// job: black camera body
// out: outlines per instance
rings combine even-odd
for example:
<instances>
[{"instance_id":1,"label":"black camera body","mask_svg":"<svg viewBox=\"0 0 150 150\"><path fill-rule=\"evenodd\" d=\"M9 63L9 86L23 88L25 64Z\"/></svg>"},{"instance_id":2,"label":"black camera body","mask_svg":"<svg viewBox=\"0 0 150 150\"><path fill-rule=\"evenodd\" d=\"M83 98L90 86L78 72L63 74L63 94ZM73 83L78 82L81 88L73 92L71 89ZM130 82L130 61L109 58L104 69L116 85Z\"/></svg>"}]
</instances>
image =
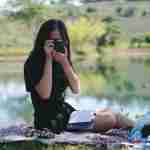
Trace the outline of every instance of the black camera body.
<instances>
[{"instance_id":1,"label":"black camera body","mask_svg":"<svg viewBox=\"0 0 150 150\"><path fill-rule=\"evenodd\" d=\"M54 49L58 52L65 53L65 44L63 40L59 40L58 39L54 40Z\"/></svg>"}]
</instances>

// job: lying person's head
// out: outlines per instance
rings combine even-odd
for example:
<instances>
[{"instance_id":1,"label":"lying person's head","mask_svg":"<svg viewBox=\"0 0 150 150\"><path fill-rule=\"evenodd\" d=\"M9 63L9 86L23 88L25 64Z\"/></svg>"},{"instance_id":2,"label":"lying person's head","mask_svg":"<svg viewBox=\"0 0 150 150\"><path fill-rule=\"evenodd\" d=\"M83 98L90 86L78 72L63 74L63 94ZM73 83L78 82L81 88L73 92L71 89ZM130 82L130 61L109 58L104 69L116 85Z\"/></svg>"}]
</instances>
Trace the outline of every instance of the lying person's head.
<instances>
[{"instance_id":1,"label":"lying person's head","mask_svg":"<svg viewBox=\"0 0 150 150\"><path fill-rule=\"evenodd\" d=\"M145 124L141 131L143 137L148 137L150 134L150 124Z\"/></svg>"}]
</instances>

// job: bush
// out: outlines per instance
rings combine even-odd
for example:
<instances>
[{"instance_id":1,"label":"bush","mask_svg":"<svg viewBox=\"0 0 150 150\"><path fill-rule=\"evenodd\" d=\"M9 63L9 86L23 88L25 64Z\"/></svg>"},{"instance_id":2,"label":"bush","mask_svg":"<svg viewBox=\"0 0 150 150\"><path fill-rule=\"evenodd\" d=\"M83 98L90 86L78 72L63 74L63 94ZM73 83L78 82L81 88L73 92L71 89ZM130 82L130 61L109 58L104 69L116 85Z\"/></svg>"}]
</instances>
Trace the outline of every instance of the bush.
<instances>
[{"instance_id":1,"label":"bush","mask_svg":"<svg viewBox=\"0 0 150 150\"><path fill-rule=\"evenodd\" d=\"M116 41L118 38L120 34L120 28L117 24L111 23L112 24L107 24L106 31L105 35L104 33L103 36L97 38L97 47L102 46L109 46L107 45L114 46L116 42Z\"/></svg>"},{"instance_id":2,"label":"bush","mask_svg":"<svg viewBox=\"0 0 150 150\"><path fill-rule=\"evenodd\" d=\"M86 10L87 13L92 13L97 11L96 8L90 7L89 6Z\"/></svg>"},{"instance_id":3,"label":"bush","mask_svg":"<svg viewBox=\"0 0 150 150\"><path fill-rule=\"evenodd\" d=\"M103 21L107 23L111 23L116 20L111 16L106 16L108 17L103 18L102 22Z\"/></svg>"},{"instance_id":4,"label":"bush","mask_svg":"<svg viewBox=\"0 0 150 150\"><path fill-rule=\"evenodd\" d=\"M145 42L148 43L150 43L150 32L148 32L144 34L145 38Z\"/></svg>"},{"instance_id":5,"label":"bush","mask_svg":"<svg viewBox=\"0 0 150 150\"><path fill-rule=\"evenodd\" d=\"M144 39L143 35L137 35L131 39L130 43L130 47L137 48L141 48L142 46L143 41L144 43Z\"/></svg>"},{"instance_id":6,"label":"bush","mask_svg":"<svg viewBox=\"0 0 150 150\"><path fill-rule=\"evenodd\" d=\"M131 39L130 43L130 47L131 47L138 48L136 47L141 48L145 48L150 47L150 32L146 32L146 33L139 35L137 35Z\"/></svg>"},{"instance_id":7,"label":"bush","mask_svg":"<svg viewBox=\"0 0 150 150\"><path fill-rule=\"evenodd\" d=\"M120 15L123 9L122 7L118 7L116 8L116 12L119 16Z\"/></svg>"},{"instance_id":8,"label":"bush","mask_svg":"<svg viewBox=\"0 0 150 150\"><path fill-rule=\"evenodd\" d=\"M147 11L145 9L141 14L141 16L146 16L147 15Z\"/></svg>"},{"instance_id":9,"label":"bush","mask_svg":"<svg viewBox=\"0 0 150 150\"><path fill-rule=\"evenodd\" d=\"M94 19L90 18L82 17L78 17L80 18L76 18L73 22L69 21L67 23L68 29L70 36L72 48L74 49L74 52L81 51L83 52L81 53L86 53L88 56L93 53L96 48L95 47L95 42L97 37L102 36L105 32L105 25L100 19L95 21L95 17Z\"/></svg>"},{"instance_id":10,"label":"bush","mask_svg":"<svg viewBox=\"0 0 150 150\"><path fill-rule=\"evenodd\" d=\"M32 34L28 27L24 24L21 23L23 22L15 21L14 20L8 21L7 19L5 20L1 20L0 27L0 46L2 49L7 48L12 48L12 49L20 47L23 48L31 48L32 44Z\"/></svg>"},{"instance_id":11,"label":"bush","mask_svg":"<svg viewBox=\"0 0 150 150\"><path fill-rule=\"evenodd\" d=\"M116 8L118 9L116 10L119 16L124 17L132 17L134 15L136 8L134 7L130 7L124 8L118 7L120 8Z\"/></svg>"}]
</instances>

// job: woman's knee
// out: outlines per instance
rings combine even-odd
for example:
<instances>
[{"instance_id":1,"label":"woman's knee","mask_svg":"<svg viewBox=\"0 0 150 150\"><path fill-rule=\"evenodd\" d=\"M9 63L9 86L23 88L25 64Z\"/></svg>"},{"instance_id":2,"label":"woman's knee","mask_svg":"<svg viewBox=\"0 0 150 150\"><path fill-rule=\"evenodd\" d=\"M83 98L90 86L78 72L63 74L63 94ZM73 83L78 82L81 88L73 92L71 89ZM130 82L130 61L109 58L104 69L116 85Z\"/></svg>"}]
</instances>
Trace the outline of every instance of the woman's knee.
<instances>
[{"instance_id":1,"label":"woman's knee","mask_svg":"<svg viewBox=\"0 0 150 150\"><path fill-rule=\"evenodd\" d=\"M104 112L106 113L97 114L95 118L95 128L94 126L96 132L100 131L98 132L105 131L106 131L113 128L115 126L116 122L116 116L112 113L110 113L106 112L108 113Z\"/></svg>"},{"instance_id":2,"label":"woman's knee","mask_svg":"<svg viewBox=\"0 0 150 150\"><path fill-rule=\"evenodd\" d=\"M104 112L111 112L112 114L112 110L109 108L97 108L96 110L96 114L100 114Z\"/></svg>"}]
</instances>

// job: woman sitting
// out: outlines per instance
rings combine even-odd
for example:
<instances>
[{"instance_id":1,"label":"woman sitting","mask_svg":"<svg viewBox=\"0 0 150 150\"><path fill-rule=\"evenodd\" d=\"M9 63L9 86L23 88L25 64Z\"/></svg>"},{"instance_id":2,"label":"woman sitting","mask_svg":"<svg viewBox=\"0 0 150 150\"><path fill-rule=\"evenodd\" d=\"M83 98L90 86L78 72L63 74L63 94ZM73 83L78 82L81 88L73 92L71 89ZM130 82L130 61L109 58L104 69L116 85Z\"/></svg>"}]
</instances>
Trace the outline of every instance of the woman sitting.
<instances>
[{"instance_id":1,"label":"woman sitting","mask_svg":"<svg viewBox=\"0 0 150 150\"><path fill-rule=\"evenodd\" d=\"M52 130L53 132L58 133L66 129L70 115L73 111L77 110L69 104L65 102L65 91L67 87L70 87L73 93L80 93L80 81L78 76L73 66L71 59L70 39L69 38L66 27L63 21L55 19L51 19L42 24L38 33L32 50L24 65L24 77L26 89L31 94L31 98L34 110L34 125L36 129L48 128ZM120 114L112 112L112 110L108 109L97 109L95 112L94 124L93 131L99 132L102 131L106 131L113 128L133 127L133 122Z\"/></svg>"}]
</instances>

